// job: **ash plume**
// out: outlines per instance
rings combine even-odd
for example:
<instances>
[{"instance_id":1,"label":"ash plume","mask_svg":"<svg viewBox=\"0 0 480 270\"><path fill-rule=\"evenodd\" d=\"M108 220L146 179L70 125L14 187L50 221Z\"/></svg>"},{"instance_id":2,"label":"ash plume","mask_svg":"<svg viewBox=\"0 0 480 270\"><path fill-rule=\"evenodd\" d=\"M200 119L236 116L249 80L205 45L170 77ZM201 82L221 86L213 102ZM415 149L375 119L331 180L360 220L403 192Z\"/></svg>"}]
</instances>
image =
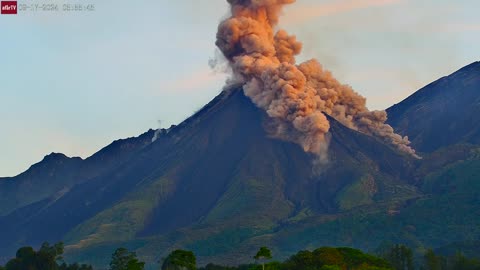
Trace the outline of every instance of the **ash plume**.
<instances>
[{"instance_id":1,"label":"ash plume","mask_svg":"<svg viewBox=\"0 0 480 270\"><path fill-rule=\"evenodd\" d=\"M265 110L271 120L268 130L273 137L298 143L304 150L318 155L321 159L325 159L327 153L330 124L325 114L330 115L347 127L369 135L377 137L406 153L418 158L407 137L403 137L395 133L392 127L386 124L387 116L386 111L369 111L366 106L366 99L354 91L350 86L342 84L335 79L329 71L325 70L317 60L313 59L296 65L295 56L301 52L303 46L293 35L289 35L285 30L277 29L278 20L284 5L294 3L296 0L227 0L231 7L231 16L219 24L216 44L230 64L235 78L243 83L244 93L259 107Z\"/></svg>"}]
</instances>

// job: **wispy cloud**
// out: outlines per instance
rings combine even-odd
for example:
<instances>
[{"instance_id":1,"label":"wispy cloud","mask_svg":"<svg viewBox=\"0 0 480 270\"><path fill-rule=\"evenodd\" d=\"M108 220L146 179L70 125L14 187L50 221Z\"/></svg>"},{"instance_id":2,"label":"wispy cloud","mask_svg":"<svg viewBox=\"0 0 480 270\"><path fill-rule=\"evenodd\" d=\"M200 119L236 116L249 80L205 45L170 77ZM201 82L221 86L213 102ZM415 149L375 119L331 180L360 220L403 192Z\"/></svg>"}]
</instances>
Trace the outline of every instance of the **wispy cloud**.
<instances>
[{"instance_id":1,"label":"wispy cloud","mask_svg":"<svg viewBox=\"0 0 480 270\"><path fill-rule=\"evenodd\" d=\"M203 88L225 82L226 75L221 73L217 73L213 71L209 68L200 69L191 73L176 79L167 82L162 84L160 91L163 92L187 92L196 91Z\"/></svg>"},{"instance_id":2,"label":"wispy cloud","mask_svg":"<svg viewBox=\"0 0 480 270\"><path fill-rule=\"evenodd\" d=\"M407 27L401 28L383 25L376 26L375 31L384 31L403 33L409 33L425 35L426 34L431 34L435 35L442 34L472 34L480 32L480 23L474 23L452 22L444 22L440 23L420 23L411 27ZM365 29L366 27L362 27Z\"/></svg>"},{"instance_id":3,"label":"wispy cloud","mask_svg":"<svg viewBox=\"0 0 480 270\"><path fill-rule=\"evenodd\" d=\"M388 5L396 4L406 1L404 0L346 0L337 2L329 3L325 3L313 5L305 5L296 7L292 7L288 12L288 14L282 21L286 24L292 25L293 24L299 24L304 23L319 17L331 16L350 11L355 10Z\"/></svg>"}]
</instances>

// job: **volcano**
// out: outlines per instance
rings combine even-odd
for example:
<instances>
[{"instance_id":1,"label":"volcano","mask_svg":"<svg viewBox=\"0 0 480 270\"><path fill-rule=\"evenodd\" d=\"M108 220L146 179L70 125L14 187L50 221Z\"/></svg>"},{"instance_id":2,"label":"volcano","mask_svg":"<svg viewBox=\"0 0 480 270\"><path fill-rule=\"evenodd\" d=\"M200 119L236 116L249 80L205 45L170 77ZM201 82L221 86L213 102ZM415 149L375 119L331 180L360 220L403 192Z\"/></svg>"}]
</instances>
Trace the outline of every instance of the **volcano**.
<instances>
[{"instance_id":1,"label":"volcano","mask_svg":"<svg viewBox=\"0 0 480 270\"><path fill-rule=\"evenodd\" d=\"M4 258L11 257L18 248L24 245L38 246L43 241L65 241L67 259L106 267L112 251L121 246L134 250L148 263L156 262L174 248L193 249L201 264L208 262L233 264L249 262L251 250L265 245L271 247L279 259L300 249L325 245L347 245L371 251L386 241L436 247L480 236L478 216L480 209L478 180L480 176L480 149L472 139L469 144L455 143L425 154L420 161L377 138L348 128L326 114L330 123L328 161L319 162L316 155L306 152L299 144L273 138L266 131L271 120L264 110L257 108L240 87L236 86L223 91L199 111L177 126L155 131L151 130L138 137L116 141L86 160L52 154L17 177L2 180L1 184L9 184L9 191L0 184L1 192L16 195L26 186L51 186L40 195L6 207L0 218L0 253ZM465 76L464 69L448 77L446 87L472 81L478 82L477 68L469 68ZM409 108L401 103L389 110L395 114L392 123L402 128L402 115L396 107ZM433 98L428 97L407 103L426 106ZM477 99L458 98L465 108ZM423 126L428 127L433 114L426 114ZM448 234L454 226L463 226L461 230ZM432 94L432 90L422 90L427 96ZM409 128L400 130L409 136ZM473 89L479 86L465 85Z\"/></svg>"},{"instance_id":2,"label":"volcano","mask_svg":"<svg viewBox=\"0 0 480 270\"><path fill-rule=\"evenodd\" d=\"M27 244L37 245L44 241L55 241L66 238L71 250L87 248L107 241L137 239L166 235L184 228L203 227L213 228L234 227L257 234L304 216L335 213L363 205L416 196L415 188L409 184L412 161L410 157L400 153L376 139L345 127L331 118L331 137L328 163L316 165L316 156L307 153L298 145L269 137L264 128L270 119L244 95L242 89L237 87L223 92L201 110L181 124L168 130L159 131L158 138L118 165L105 164L108 170L90 178L80 169L73 187L17 210L1 219L2 225L1 238L6 239L11 252L20 245ZM121 232L121 239L114 239ZM48 163L48 157L41 163ZM97 159L98 166L103 162Z\"/></svg>"}]
</instances>

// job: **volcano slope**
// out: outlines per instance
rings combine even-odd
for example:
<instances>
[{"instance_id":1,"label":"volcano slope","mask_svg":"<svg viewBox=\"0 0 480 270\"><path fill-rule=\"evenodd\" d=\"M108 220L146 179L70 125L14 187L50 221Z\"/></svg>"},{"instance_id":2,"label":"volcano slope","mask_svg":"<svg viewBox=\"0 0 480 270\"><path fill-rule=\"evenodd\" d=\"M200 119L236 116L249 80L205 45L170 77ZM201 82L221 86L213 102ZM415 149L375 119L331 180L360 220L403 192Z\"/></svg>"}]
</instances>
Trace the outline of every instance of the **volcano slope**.
<instances>
[{"instance_id":1,"label":"volcano slope","mask_svg":"<svg viewBox=\"0 0 480 270\"><path fill-rule=\"evenodd\" d=\"M444 147L461 143L480 144L480 99L480 62L475 62L448 76L443 77L419 90L403 101L387 109L389 118L388 123L396 129L399 133L408 135L414 146L418 151L429 153Z\"/></svg>"},{"instance_id":2,"label":"volcano slope","mask_svg":"<svg viewBox=\"0 0 480 270\"><path fill-rule=\"evenodd\" d=\"M162 131L155 142L148 144L123 163L110 169L87 181L82 181L63 194L42 200L19 209L0 219L0 238L4 240L1 253L11 254L22 245L37 245L44 241L66 240L68 257L76 260L93 262L105 266L114 247L126 246L136 250L147 262L154 262L174 247L192 248L199 256L200 263L214 258L220 262L235 263L244 262L251 256L246 251L260 243L278 245L278 254L292 250L283 248L276 236L305 223L333 220L359 208L389 211L391 206L421 196L413 182L413 171L416 161L400 153L378 140L347 128L331 118L331 135L328 163L317 164L315 156L305 153L298 145L270 138L263 129L269 119L245 97L240 87L223 92L201 110L178 126ZM312 243L323 242L312 234Z\"/></svg>"},{"instance_id":3,"label":"volcano slope","mask_svg":"<svg viewBox=\"0 0 480 270\"><path fill-rule=\"evenodd\" d=\"M224 91L206 106L178 126L158 131L153 142L154 132L150 131L136 138L117 141L85 160L71 159L59 154L50 155L23 174L0 184L0 192L14 198L41 187L42 192L23 201L5 206L0 221L0 253L4 258L12 256L18 247L62 240L66 242L68 259L106 267L111 254L119 245L134 250L151 266L174 248L189 248L198 255L199 263L212 262L232 264L249 262L253 251L263 244L272 248L277 260L299 250L326 245L355 247L370 251L390 243L405 243L420 251L427 247L464 246L480 238L480 148L476 139L480 82L479 63L475 63L422 89L404 101L389 109L390 123L402 133L411 137L424 159L417 160L400 153L377 139L347 128L329 116L331 126L328 162L319 163L314 155L306 153L296 144L271 138L265 131L270 119L246 97L240 87ZM453 129L450 135L438 131Z\"/></svg>"},{"instance_id":4,"label":"volcano slope","mask_svg":"<svg viewBox=\"0 0 480 270\"><path fill-rule=\"evenodd\" d=\"M150 130L145 133L137 137L118 140L105 147L93 155L84 160L78 157L70 158L60 153L52 153L44 157L44 159L36 164L32 165L28 170L14 177L0 177L0 216L4 216L19 208L51 197L60 196L68 191L74 186L84 181L86 181L125 162L140 149L151 142L155 132L156 131Z\"/></svg>"}]
</instances>

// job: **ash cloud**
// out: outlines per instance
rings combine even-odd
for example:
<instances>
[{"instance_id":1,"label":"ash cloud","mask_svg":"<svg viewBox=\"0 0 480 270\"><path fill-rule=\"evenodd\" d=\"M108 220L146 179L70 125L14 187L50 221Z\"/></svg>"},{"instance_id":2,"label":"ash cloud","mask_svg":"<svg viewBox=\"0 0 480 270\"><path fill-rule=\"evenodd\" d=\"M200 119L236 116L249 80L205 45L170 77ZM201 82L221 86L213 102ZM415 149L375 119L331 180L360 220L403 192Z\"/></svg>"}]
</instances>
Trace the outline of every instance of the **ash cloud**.
<instances>
[{"instance_id":1,"label":"ash cloud","mask_svg":"<svg viewBox=\"0 0 480 270\"><path fill-rule=\"evenodd\" d=\"M318 155L321 160L326 160L327 155L330 124L325 114L332 116L347 127L369 135L377 137L406 153L418 158L407 137L403 137L395 133L392 127L386 124L387 116L386 111L369 111L366 106L366 99L354 91L350 86L342 84L315 59L297 64L295 57L302 51L302 43L282 29L276 29L284 5L291 4L296 0L227 0L231 8L231 16L221 22L218 28L216 44L230 64L235 80L242 81L245 94L259 107L266 111L272 120L268 130L273 137L294 142L302 146L305 151Z\"/></svg>"}]
</instances>

